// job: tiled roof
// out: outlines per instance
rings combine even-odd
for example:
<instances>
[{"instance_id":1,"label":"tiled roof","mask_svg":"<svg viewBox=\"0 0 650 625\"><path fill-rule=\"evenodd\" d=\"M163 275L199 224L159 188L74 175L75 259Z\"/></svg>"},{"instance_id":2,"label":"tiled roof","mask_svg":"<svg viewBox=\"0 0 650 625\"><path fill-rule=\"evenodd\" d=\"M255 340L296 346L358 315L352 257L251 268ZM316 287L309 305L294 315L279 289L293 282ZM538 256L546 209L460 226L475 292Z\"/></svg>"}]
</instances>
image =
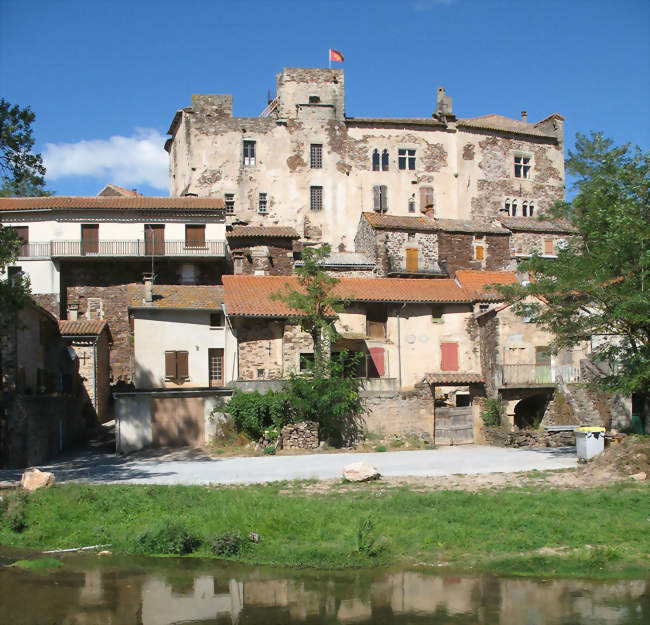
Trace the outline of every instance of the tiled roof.
<instances>
[{"instance_id":1,"label":"tiled roof","mask_svg":"<svg viewBox=\"0 0 650 625\"><path fill-rule=\"evenodd\" d=\"M377 229L387 230L398 229L418 231L436 231L480 233L508 234L507 230L496 224L487 220L470 220L429 218L424 216L404 216L390 215L372 212L365 212L361 214L367 219L371 226Z\"/></svg>"},{"instance_id":2,"label":"tiled roof","mask_svg":"<svg viewBox=\"0 0 650 625\"><path fill-rule=\"evenodd\" d=\"M500 284L514 284L518 283L516 275L511 272L497 272L464 270L456 270L456 278L461 285L471 298L477 301L501 301L503 298L496 290L488 288L489 285Z\"/></svg>"},{"instance_id":3,"label":"tiled roof","mask_svg":"<svg viewBox=\"0 0 650 625\"><path fill-rule=\"evenodd\" d=\"M226 234L227 238L283 238L298 239L300 236L294 228L282 226L244 226L236 225Z\"/></svg>"},{"instance_id":4,"label":"tiled roof","mask_svg":"<svg viewBox=\"0 0 650 625\"><path fill-rule=\"evenodd\" d=\"M74 320L62 320L58 321L59 330L62 335L93 336L99 335L107 326L107 322L102 319L78 319Z\"/></svg>"},{"instance_id":5,"label":"tiled roof","mask_svg":"<svg viewBox=\"0 0 650 625\"><path fill-rule=\"evenodd\" d=\"M319 264L324 267L337 267L341 266L350 267L373 268L376 264L364 254L356 252L333 252L328 256L321 260Z\"/></svg>"},{"instance_id":6,"label":"tiled roof","mask_svg":"<svg viewBox=\"0 0 650 625\"><path fill-rule=\"evenodd\" d=\"M21 210L74 209L117 209L121 210L136 209L211 209L218 210L224 208L223 199L217 198L178 197L180 198L145 196L126 197L114 196L53 196L49 197L9 198L0 198L0 210L7 211Z\"/></svg>"},{"instance_id":7,"label":"tiled roof","mask_svg":"<svg viewBox=\"0 0 650 625\"><path fill-rule=\"evenodd\" d=\"M432 117L422 118L386 118L364 117L346 117L344 122L351 124L359 123L362 124L387 124L410 125L446 126L444 123Z\"/></svg>"},{"instance_id":8,"label":"tiled roof","mask_svg":"<svg viewBox=\"0 0 650 625\"><path fill-rule=\"evenodd\" d=\"M141 196L142 194L138 193L136 189L131 190L112 184L106 184L104 188L96 195L101 196L116 196L114 195L129 197Z\"/></svg>"},{"instance_id":9,"label":"tiled roof","mask_svg":"<svg viewBox=\"0 0 650 625\"><path fill-rule=\"evenodd\" d=\"M555 137L551 133L547 133L537 128L535 124L531 124L496 114L491 114L472 118L459 118L456 125L460 128L465 127L489 130L497 130L529 135L549 137Z\"/></svg>"},{"instance_id":10,"label":"tiled roof","mask_svg":"<svg viewBox=\"0 0 650 625\"><path fill-rule=\"evenodd\" d=\"M335 288L334 293L343 300L364 302L427 303L431 302L446 303L471 303L471 298L463 288L459 287L455 280L449 279L353 278L342 278ZM283 317L295 314L284 302L272 299L271 295L298 287L298 279L293 276L232 276L223 276L224 288L224 299L227 313L231 315L271 317Z\"/></svg>"},{"instance_id":11,"label":"tiled roof","mask_svg":"<svg viewBox=\"0 0 650 625\"><path fill-rule=\"evenodd\" d=\"M560 219L552 221L548 220L543 221L533 217L502 217L498 219L508 229L514 231L532 231L545 232L572 233L576 232L576 228L570 224L567 220Z\"/></svg>"},{"instance_id":12,"label":"tiled roof","mask_svg":"<svg viewBox=\"0 0 650 625\"><path fill-rule=\"evenodd\" d=\"M218 310L223 302L224 286L175 285L161 285L155 284L153 288L153 301L151 305L147 305L144 301L144 284L130 284L128 288L129 308L146 308Z\"/></svg>"},{"instance_id":13,"label":"tiled roof","mask_svg":"<svg viewBox=\"0 0 650 625\"><path fill-rule=\"evenodd\" d=\"M427 383L441 386L448 385L470 384L477 383L483 383L483 378L480 374L470 373L462 373L428 373L424 376Z\"/></svg>"}]
</instances>

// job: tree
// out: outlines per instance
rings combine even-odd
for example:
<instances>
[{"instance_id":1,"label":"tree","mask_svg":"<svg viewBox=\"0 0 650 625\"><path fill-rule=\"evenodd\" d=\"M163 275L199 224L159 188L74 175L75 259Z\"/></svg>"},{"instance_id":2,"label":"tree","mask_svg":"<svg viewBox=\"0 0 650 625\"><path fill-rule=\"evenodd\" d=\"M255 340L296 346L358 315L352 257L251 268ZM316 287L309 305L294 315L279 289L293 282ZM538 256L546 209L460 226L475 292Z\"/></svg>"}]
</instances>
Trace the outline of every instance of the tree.
<instances>
[{"instance_id":1,"label":"tree","mask_svg":"<svg viewBox=\"0 0 650 625\"><path fill-rule=\"evenodd\" d=\"M570 348L584 341L591 341L593 346L592 358L603 373L594 382L604 389L626 393L638 393L647 397L650 383L650 206L650 154L628 145L616 146L599 132L588 137L578 133L574 152L570 150L566 170L575 177L576 197L569 203L559 203L550 210L546 218L568 218L577 230L577 236L558 252L557 259L545 259L536 254L519 268L531 274L528 286L516 286L501 289L510 300L515 301L515 311L530 317L555 334L552 349ZM539 296L533 303L524 297Z\"/></svg>"},{"instance_id":2,"label":"tree","mask_svg":"<svg viewBox=\"0 0 650 625\"><path fill-rule=\"evenodd\" d=\"M331 276L322 268L320 261L329 255L331 251L329 245L323 245L317 248L305 248L303 252L303 265L297 268L296 272L300 288L296 289L288 289L281 293L276 293L273 297L284 302L291 308L299 312L290 320L300 325L301 329L312 336L314 347L314 368L317 373L325 370L328 358L329 346L338 336L334 323L338 318L336 313L342 311L345 304L333 294L334 289L339 282L337 278Z\"/></svg>"},{"instance_id":3,"label":"tree","mask_svg":"<svg viewBox=\"0 0 650 625\"><path fill-rule=\"evenodd\" d=\"M14 315L30 300L30 290L29 279L23 274L19 272L12 276L8 276L7 265L15 262L22 241L13 228L0 225L0 314Z\"/></svg>"},{"instance_id":4,"label":"tree","mask_svg":"<svg viewBox=\"0 0 650 625\"><path fill-rule=\"evenodd\" d=\"M46 171L40 154L33 154L32 150L34 143L31 126L35 119L34 113L27 107L22 108L17 105L12 105L2 97L0 103L0 196L42 196L51 194L45 188L45 182L44 178Z\"/></svg>"}]
</instances>

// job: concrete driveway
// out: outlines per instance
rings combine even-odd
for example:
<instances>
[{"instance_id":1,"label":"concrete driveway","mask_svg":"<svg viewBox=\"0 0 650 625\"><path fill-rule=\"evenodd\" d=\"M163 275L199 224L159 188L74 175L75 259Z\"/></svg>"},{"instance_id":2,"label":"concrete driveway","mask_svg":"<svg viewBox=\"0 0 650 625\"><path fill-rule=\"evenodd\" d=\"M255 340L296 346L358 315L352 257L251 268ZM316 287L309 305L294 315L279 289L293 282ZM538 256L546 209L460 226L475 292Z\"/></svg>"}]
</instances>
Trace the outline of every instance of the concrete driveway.
<instances>
[{"instance_id":1,"label":"concrete driveway","mask_svg":"<svg viewBox=\"0 0 650 625\"><path fill-rule=\"evenodd\" d=\"M575 448L514 449L471 445L465 445L428 450L370 453L325 453L291 456L213 458L195 450L187 450L165 454L153 451L122 457L95 451L87 451L64 457L40 469L54 472L57 482L164 484L247 484L286 480L315 479L321 480L341 477L343 467L352 462L365 461L375 465L383 475L395 477L410 476L432 477L459 474L511 473L524 471L572 468L578 466ZM21 471L3 470L0 474L0 481L20 480Z\"/></svg>"}]
</instances>

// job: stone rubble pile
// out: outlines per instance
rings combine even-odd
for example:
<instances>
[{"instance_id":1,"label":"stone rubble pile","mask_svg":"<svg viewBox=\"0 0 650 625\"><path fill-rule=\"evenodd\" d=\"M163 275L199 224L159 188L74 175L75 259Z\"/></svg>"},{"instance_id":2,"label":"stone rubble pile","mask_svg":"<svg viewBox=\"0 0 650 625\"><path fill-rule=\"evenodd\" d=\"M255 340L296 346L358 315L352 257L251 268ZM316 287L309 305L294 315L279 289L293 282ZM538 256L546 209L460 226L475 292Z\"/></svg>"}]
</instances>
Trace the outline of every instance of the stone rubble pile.
<instances>
[{"instance_id":1,"label":"stone rubble pile","mask_svg":"<svg viewBox=\"0 0 650 625\"><path fill-rule=\"evenodd\" d=\"M283 427L281 434L282 449L317 449L319 446L319 428L318 423L311 421L305 421L299 423L289 424Z\"/></svg>"},{"instance_id":2,"label":"stone rubble pile","mask_svg":"<svg viewBox=\"0 0 650 625\"><path fill-rule=\"evenodd\" d=\"M572 431L548 432L541 430L522 430L515 427L509 434L506 446L515 447L560 447L575 446L576 442L575 435Z\"/></svg>"}]
</instances>

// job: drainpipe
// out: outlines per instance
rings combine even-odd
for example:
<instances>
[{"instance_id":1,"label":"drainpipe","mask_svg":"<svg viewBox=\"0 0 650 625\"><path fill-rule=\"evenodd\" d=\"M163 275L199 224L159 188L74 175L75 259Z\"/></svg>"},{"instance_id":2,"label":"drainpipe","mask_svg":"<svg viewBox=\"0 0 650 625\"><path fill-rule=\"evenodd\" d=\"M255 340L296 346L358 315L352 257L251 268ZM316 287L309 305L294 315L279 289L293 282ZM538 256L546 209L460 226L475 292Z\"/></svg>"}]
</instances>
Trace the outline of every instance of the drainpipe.
<instances>
[{"instance_id":1,"label":"drainpipe","mask_svg":"<svg viewBox=\"0 0 650 625\"><path fill-rule=\"evenodd\" d=\"M231 381L235 380L235 365L238 364L239 358L238 340L236 334L232 325L230 321L229 316L226 311L226 308L224 303L221 304L222 311L228 327L229 327L235 341L235 358L233 359ZM227 347L227 334L224 337L224 346ZM227 350L224 350L224 359L228 358L227 357ZM237 367L237 378L238 376L238 366ZM225 362L224 364L224 371L225 369Z\"/></svg>"},{"instance_id":2,"label":"drainpipe","mask_svg":"<svg viewBox=\"0 0 650 625\"><path fill-rule=\"evenodd\" d=\"M399 391L401 391L402 385L402 378L401 355L401 344L400 321L400 315L406 306L406 302L404 302L401 307L397 312L397 319L398 341L398 361L399 383Z\"/></svg>"}]
</instances>

